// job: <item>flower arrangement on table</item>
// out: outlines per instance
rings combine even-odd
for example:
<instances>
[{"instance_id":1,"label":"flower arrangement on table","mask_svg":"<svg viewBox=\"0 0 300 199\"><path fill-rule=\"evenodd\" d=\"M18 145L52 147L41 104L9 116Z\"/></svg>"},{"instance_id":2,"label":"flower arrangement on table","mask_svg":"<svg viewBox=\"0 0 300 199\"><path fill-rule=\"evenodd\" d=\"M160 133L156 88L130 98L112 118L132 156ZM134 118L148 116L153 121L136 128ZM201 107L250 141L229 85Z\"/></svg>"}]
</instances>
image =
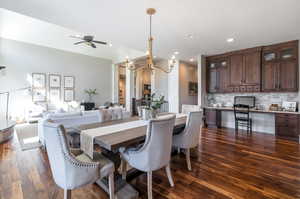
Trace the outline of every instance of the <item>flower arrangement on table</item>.
<instances>
[{"instance_id":1,"label":"flower arrangement on table","mask_svg":"<svg viewBox=\"0 0 300 199\"><path fill-rule=\"evenodd\" d=\"M87 89L83 91L87 94L88 94L89 98L89 102L93 102L92 101L93 96L98 95L97 90L98 89Z\"/></svg>"},{"instance_id":2,"label":"flower arrangement on table","mask_svg":"<svg viewBox=\"0 0 300 199\"><path fill-rule=\"evenodd\" d=\"M162 96L156 97L156 94L154 92L150 97L150 99L148 103L144 109L143 114L143 119L147 120L152 118L156 118L158 111L164 103L166 103L165 99L164 101L164 96Z\"/></svg>"}]
</instances>

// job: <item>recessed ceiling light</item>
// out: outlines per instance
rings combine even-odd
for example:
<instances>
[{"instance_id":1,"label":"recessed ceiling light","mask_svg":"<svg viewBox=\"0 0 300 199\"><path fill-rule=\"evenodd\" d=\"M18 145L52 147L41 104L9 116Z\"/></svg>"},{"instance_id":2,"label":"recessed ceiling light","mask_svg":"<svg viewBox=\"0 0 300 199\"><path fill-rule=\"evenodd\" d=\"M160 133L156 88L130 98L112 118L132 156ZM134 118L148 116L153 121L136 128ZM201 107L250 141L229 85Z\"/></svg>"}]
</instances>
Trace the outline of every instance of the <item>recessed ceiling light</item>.
<instances>
[{"instance_id":1,"label":"recessed ceiling light","mask_svg":"<svg viewBox=\"0 0 300 199\"><path fill-rule=\"evenodd\" d=\"M229 44L230 43L234 42L234 38L229 38L226 40Z\"/></svg>"},{"instance_id":2,"label":"recessed ceiling light","mask_svg":"<svg viewBox=\"0 0 300 199\"><path fill-rule=\"evenodd\" d=\"M191 57L190 62L194 62L195 61L193 57L192 59Z\"/></svg>"},{"instance_id":3,"label":"recessed ceiling light","mask_svg":"<svg viewBox=\"0 0 300 199\"><path fill-rule=\"evenodd\" d=\"M126 56L126 59L129 59L129 56Z\"/></svg>"},{"instance_id":4,"label":"recessed ceiling light","mask_svg":"<svg viewBox=\"0 0 300 199\"><path fill-rule=\"evenodd\" d=\"M109 43L109 47L112 47L112 45L113 44Z\"/></svg>"},{"instance_id":5,"label":"recessed ceiling light","mask_svg":"<svg viewBox=\"0 0 300 199\"><path fill-rule=\"evenodd\" d=\"M177 55L180 53L177 51L175 51L174 54Z\"/></svg>"},{"instance_id":6,"label":"recessed ceiling light","mask_svg":"<svg viewBox=\"0 0 300 199\"><path fill-rule=\"evenodd\" d=\"M192 34L188 34L187 37L187 38L192 39L193 39L193 35Z\"/></svg>"},{"instance_id":7,"label":"recessed ceiling light","mask_svg":"<svg viewBox=\"0 0 300 199\"><path fill-rule=\"evenodd\" d=\"M176 57L174 54L171 58L171 59L175 59Z\"/></svg>"},{"instance_id":8,"label":"recessed ceiling light","mask_svg":"<svg viewBox=\"0 0 300 199\"><path fill-rule=\"evenodd\" d=\"M153 58L154 58L158 57L154 55Z\"/></svg>"}]
</instances>

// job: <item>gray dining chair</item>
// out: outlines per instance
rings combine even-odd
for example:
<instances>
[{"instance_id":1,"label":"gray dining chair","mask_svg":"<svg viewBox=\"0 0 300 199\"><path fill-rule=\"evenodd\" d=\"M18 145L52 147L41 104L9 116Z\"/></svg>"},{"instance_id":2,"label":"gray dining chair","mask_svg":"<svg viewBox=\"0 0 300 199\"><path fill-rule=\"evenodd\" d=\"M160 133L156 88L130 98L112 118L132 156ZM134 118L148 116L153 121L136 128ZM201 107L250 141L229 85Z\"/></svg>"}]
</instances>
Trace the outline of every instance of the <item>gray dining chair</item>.
<instances>
[{"instance_id":1,"label":"gray dining chair","mask_svg":"<svg viewBox=\"0 0 300 199\"><path fill-rule=\"evenodd\" d=\"M174 185L170 168L170 163L172 143L172 137L175 121L175 115L169 116L163 119L158 119L150 120L148 125L145 143L141 147L137 148L130 148L126 149L121 147L120 151L122 158L124 160L132 167L141 171L147 172L148 194L148 199L152 199L152 171L154 171L165 167L169 182L172 188ZM126 167L124 161L123 162L122 171L124 177L124 172L126 172Z\"/></svg>"},{"instance_id":2,"label":"gray dining chair","mask_svg":"<svg viewBox=\"0 0 300 199\"><path fill-rule=\"evenodd\" d=\"M179 149L185 149L187 166L189 171L193 170L191 168L190 153L190 149L195 147L198 145L199 141L201 124L202 124L202 115L203 115L201 111L196 111L198 112L189 112L186 124L186 126L182 133L181 133L177 135L173 136L173 147L175 147Z\"/></svg>"},{"instance_id":3,"label":"gray dining chair","mask_svg":"<svg viewBox=\"0 0 300 199\"><path fill-rule=\"evenodd\" d=\"M91 184L104 177L108 176L109 180L109 191L110 199L114 199L114 164L109 160L99 153L94 153L94 159L92 160L86 155L79 150L72 150L67 143L66 132L63 126L56 123L46 122L43 127L44 129L44 134L47 153L49 160L51 169L55 183L61 188L64 189L64 199L71 199L71 190L81 187L88 184Z\"/></svg>"}]
</instances>

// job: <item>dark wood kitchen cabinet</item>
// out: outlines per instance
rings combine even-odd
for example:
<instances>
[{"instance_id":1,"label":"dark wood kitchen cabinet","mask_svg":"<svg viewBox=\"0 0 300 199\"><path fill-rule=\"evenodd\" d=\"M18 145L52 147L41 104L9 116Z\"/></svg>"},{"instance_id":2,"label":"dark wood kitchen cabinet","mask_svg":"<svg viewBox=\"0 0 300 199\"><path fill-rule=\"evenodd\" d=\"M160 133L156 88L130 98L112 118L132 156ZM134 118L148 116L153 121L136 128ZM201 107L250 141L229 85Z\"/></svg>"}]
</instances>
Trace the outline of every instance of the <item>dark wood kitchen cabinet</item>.
<instances>
[{"instance_id":1,"label":"dark wood kitchen cabinet","mask_svg":"<svg viewBox=\"0 0 300 199\"><path fill-rule=\"evenodd\" d=\"M207 69L208 69L207 74L207 91L210 93L223 93L227 91L228 79L228 59L225 57L212 57L210 58L209 58L207 64L208 62Z\"/></svg>"},{"instance_id":2,"label":"dark wood kitchen cabinet","mask_svg":"<svg viewBox=\"0 0 300 199\"><path fill-rule=\"evenodd\" d=\"M210 93L216 93L218 91L217 86L217 69L215 68L209 68L208 72L207 91Z\"/></svg>"},{"instance_id":3,"label":"dark wood kitchen cabinet","mask_svg":"<svg viewBox=\"0 0 300 199\"><path fill-rule=\"evenodd\" d=\"M243 80L243 54L235 54L230 57L230 65L229 69L230 81L230 86L240 86L242 84Z\"/></svg>"},{"instance_id":4,"label":"dark wood kitchen cabinet","mask_svg":"<svg viewBox=\"0 0 300 199\"><path fill-rule=\"evenodd\" d=\"M265 63L262 69L263 78L262 76L262 90L265 91L276 91L277 87L277 73L279 66L279 64L277 63Z\"/></svg>"},{"instance_id":5,"label":"dark wood kitchen cabinet","mask_svg":"<svg viewBox=\"0 0 300 199\"><path fill-rule=\"evenodd\" d=\"M205 127L220 128L221 128L221 111L214 109L210 109L204 108L204 123Z\"/></svg>"},{"instance_id":6,"label":"dark wood kitchen cabinet","mask_svg":"<svg viewBox=\"0 0 300 199\"><path fill-rule=\"evenodd\" d=\"M291 41L293 42L288 42L275 45L267 46L269 47L264 47L263 52L262 75L262 91L267 92L294 92L298 91L298 48L298 41Z\"/></svg>"},{"instance_id":7,"label":"dark wood kitchen cabinet","mask_svg":"<svg viewBox=\"0 0 300 199\"><path fill-rule=\"evenodd\" d=\"M242 93L247 92L298 92L298 80L299 62L298 41L292 41L274 45L253 48L230 52L224 54L207 57L207 93L231 93L238 92Z\"/></svg>"},{"instance_id":8,"label":"dark wood kitchen cabinet","mask_svg":"<svg viewBox=\"0 0 300 199\"><path fill-rule=\"evenodd\" d=\"M261 48L260 47L233 52L232 51L230 58L229 75L230 73L230 85L228 85L234 89L231 89L235 92L258 92L260 91L261 79Z\"/></svg>"},{"instance_id":9,"label":"dark wood kitchen cabinet","mask_svg":"<svg viewBox=\"0 0 300 199\"><path fill-rule=\"evenodd\" d=\"M207 68L208 69L207 90L210 93L220 93L243 92L259 92L261 84L261 48L257 48L247 49L228 53L221 55L216 56L208 57L207 62L208 63Z\"/></svg>"},{"instance_id":10,"label":"dark wood kitchen cabinet","mask_svg":"<svg viewBox=\"0 0 300 199\"><path fill-rule=\"evenodd\" d=\"M259 49L256 49L252 52L245 53L244 56L244 80L243 84L250 85L256 85L256 86L261 84L261 48L257 48Z\"/></svg>"},{"instance_id":11,"label":"dark wood kitchen cabinet","mask_svg":"<svg viewBox=\"0 0 300 199\"><path fill-rule=\"evenodd\" d=\"M299 115L295 114L285 113L279 113L275 115L275 132L276 136L277 136L289 139L298 140L299 138Z\"/></svg>"}]
</instances>

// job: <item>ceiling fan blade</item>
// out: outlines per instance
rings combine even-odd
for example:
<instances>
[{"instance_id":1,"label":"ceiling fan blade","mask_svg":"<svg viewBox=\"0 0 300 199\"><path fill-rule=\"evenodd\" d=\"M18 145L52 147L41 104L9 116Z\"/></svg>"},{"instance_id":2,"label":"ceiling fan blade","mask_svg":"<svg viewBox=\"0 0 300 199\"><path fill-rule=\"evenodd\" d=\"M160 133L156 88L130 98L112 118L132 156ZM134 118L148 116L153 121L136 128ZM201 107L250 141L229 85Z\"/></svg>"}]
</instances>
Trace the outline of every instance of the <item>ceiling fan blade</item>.
<instances>
[{"instance_id":1,"label":"ceiling fan blade","mask_svg":"<svg viewBox=\"0 0 300 199\"><path fill-rule=\"evenodd\" d=\"M95 44L91 42L91 46L94 48L96 48L96 45Z\"/></svg>"},{"instance_id":2,"label":"ceiling fan blade","mask_svg":"<svg viewBox=\"0 0 300 199\"><path fill-rule=\"evenodd\" d=\"M93 40L92 42L100 44L107 45L107 42L99 41L97 41Z\"/></svg>"},{"instance_id":3,"label":"ceiling fan blade","mask_svg":"<svg viewBox=\"0 0 300 199\"><path fill-rule=\"evenodd\" d=\"M84 41L80 41L75 43L73 44L76 45L86 42Z\"/></svg>"},{"instance_id":4,"label":"ceiling fan blade","mask_svg":"<svg viewBox=\"0 0 300 199\"><path fill-rule=\"evenodd\" d=\"M91 47L96 48L96 45L91 42L84 42L85 44Z\"/></svg>"}]
</instances>

